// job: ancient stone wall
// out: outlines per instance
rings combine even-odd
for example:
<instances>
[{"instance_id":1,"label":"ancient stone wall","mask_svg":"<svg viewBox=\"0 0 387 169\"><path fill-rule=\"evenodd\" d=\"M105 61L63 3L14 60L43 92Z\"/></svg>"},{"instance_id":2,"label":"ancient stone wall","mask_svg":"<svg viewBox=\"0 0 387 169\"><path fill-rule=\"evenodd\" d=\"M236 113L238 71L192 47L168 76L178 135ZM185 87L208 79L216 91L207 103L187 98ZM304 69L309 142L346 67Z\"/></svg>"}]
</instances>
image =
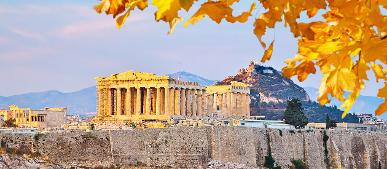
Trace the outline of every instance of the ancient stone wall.
<instances>
[{"instance_id":1,"label":"ancient stone wall","mask_svg":"<svg viewBox=\"0 0 387 169\"><path fill-rule=\"evenodd\" d=\"M1 144L2 152L15 155L28 154L31 158L35 158L67 168L78 166L91 168L102 167L119 167L138 166L184 168L193 168L206 167L210 159L242 164L253 167L263 166L265 162L265 157L270 153L278 165L288 169L291 165L291 160L302 160L311 168L386 168L387 164L387 136L381 133L337 130L330 130L326 131L320 130L291 130L263 129L236 127L176 127L178 128L158 129L110 130L102 130L89 132L77 131L60 131L43 133L34 135L30 134L0 133Z\"/></svg>"}]
</instances>

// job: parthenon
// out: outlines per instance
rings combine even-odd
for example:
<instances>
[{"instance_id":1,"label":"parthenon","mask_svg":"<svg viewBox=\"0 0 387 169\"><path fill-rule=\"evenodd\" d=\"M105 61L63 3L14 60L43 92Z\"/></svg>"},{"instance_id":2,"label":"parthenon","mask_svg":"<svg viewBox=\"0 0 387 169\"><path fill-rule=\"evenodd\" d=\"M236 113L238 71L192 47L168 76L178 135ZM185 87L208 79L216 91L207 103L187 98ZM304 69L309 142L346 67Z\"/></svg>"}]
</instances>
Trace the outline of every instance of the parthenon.
<instances>
[{"instance_id":1,"label":"parthenon","mask_svg":"<svg viewBox=\"0 0 387 169\"><path fill-rule=\"evenodd\" d=\"M210 86L204 87L195 82L187 82L174 79L168 76L159 76L152 73L128 71L106 77L97 77L97 101L98 105L97 110L97 120L102 121L130 121L153 120L167 120L174 116L188 118L205 116L212 113L217 113L226 117L237 116L244 117L249 116L249 105L250 101L248 85L240 82L233 82L229 85L217 86Z\"/></svg>"}]
</instances>

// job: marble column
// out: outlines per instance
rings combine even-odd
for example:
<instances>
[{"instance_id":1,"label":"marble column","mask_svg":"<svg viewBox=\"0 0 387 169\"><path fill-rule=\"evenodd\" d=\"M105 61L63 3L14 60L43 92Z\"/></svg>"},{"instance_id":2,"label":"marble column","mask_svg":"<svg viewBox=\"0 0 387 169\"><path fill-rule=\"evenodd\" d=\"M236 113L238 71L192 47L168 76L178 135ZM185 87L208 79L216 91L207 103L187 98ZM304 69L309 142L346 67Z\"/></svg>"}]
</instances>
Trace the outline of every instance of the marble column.
<instances>
[{"instance_id":1,"label":"marble column","mask_svg":"<svg viewBox=\"0 0 387 169\"><path fill-rule=\"evenodd\" d=\"M227 109L226 104L227 106L227 100L226 93L222 93L222 109L221 107L222 113L223 115L227 115Z\"/></svg>"},{"instance_id":2,"label":"marble column","mask_svg":"<svg viewBox=\"0 0 387 169\"><path fill-rule=\"evenodd\" d=\"M109 102L108 97L108 90L109 89L105 88L103 90L102 88L103 94L103 106L102 104L101 109L103 109L103 115L105 116L109 116L108 107Z\"/></svg>"},{"instance_id":3,"label":"marble column","mask_svg":"<svg viewBox=\"0 0 387 169\"><path fill-rule=\"evenodd\" d=\"M211 111L210 110L209 106L211 101L210 102L209 95L205 92L203 92L204 102L204 106L203 104L204 110L203 114L207 114Z\"/></svg>"},{"instance_id":4,"label":"marble column","mask_svg":"<svg viewBox=\"0 0 387 169\"><path fill-rule=\"evenodd\" d=\"M240 113L241 111L240 115L242 116L245 116L245 98L243 93L241 93L240 96L240 103L239 101L240 105Z\"/></svg>"},{"instance_id":5,"label":"marble column","mask_svg":"<svg viewBox=\"0 0 387 169\"><path fill-rule=\"evenodd\" d=\"M186 101L186 95L184 87L181 91L182 92L181 95L181 103L180 101L181 105L181 113L183 116L187 116L186 105L185 107Z\"/></svg>"},{"instance_id":6,"label":"marble column","mask_svg":"<svg viewBox=\"0 0 387 169\"><path fill-rule=\"evenodd\" d=\"M150 89L151 101L151 113L149 114L154 115L156 114L156 88L152 88Z\"/></svg>"},{"instance_id":7,"label":"marble column","mask_svg":"<svg viewBox=\"0 0 387 169\"><path fill-rule=\"evenodd\" d=\"M141 87L137 87L136 89L137 93L136 98L136 115L140 115L141 113Z\"/></svg>"},{"instance_id":8,"label":"marble column","mask_svg":"<svg viewBox=\"0 0 387 169\"><path fill-rule=\"evenodd\" d=\"M169 96L170 98L169 92L169 88L167 87L163 88L165 89L165 96L164 103L165 109L164 107L165 111L165 115L170 115L169 108Z\"/></svg>"},{"instance_id":9,"label":"marble column","mask_svg":"<svg viewBox=\"0 0 387 169\"><path fill-rule=\"evenodd\" d=\"M235 106L236 108L235 112L236 110L236 115L240 115L239 116L241 115L240 108L240 104L241 106L240 101L240 95L241 94L237 93L235 95L235 101L236 99Z\"/></svg>"},{"instance_id":10,"label":"marble column","mask_svg":"<svg viewBox=\"0 0 387 169\"><path fill-rule=\"evenodd\" d=\"M231 98L231 94L229 91L227 94L227 115L230 116L232 115L232 109L231 105L232 101Z\"/></svg>"},{"instance_id":11,"label":"marble column","mask_svg":"<svg viewBox=\"0 0 387 169\"><path fill-rule=\"evenodd\" d=\"M217 93L214 93L213 96L213 112L216 112L217 110Z\"/></svg>"},{"instance_id":12,"label":"marble column","mask_svg":"<svg viewBox=\"0 0 387 169\"><path fill-rule=\"evenodd\" d=\"M249 109L249 101L248 94L244 94L245 96L245 103L244 101L245 109L245 115L248 116L249 116L249 111L248 113Z\"/></svg>"},{"instance_id":13,"label":"marble column","mask_svg":"<svg viewBox=\"0 0 387 169\"><path fill-rule=\"evenodd\" d=\"M149 115L150 115L151 111L151 96L150 89L148 86L146 89L146 95L145 106L145 110L144 114Z\"/></svg>"},{"instance_id":14,"label":"marble column","mask_svg":"<svg viewBox=\"0 0 387 169\"><path fill-rule=\"evenodd\" d=\"M132 114L131 111L131 88L129 87L127 88L126 89L126 93L125 98L126 96L125 103L126 101L125 106L125 115L130 116Z\"/></svg>"},{"instance_id":15,"label":"marble column","mask_svg":"<svg viewBox=\"0 0 387 169\"><path fill-rule=\"evenodd\" d=\"M231 112L230 112L232 116L236 115L236 113L235 108L236 110L235 105L235 94L234 93L230 93L230 99L231 97L230 102L231 102L230 107Z\"/></svg>"},{"instance_id":16,"label":"marble column","mask_svg":"<svg viewBox=\"0 0 387 169\"><path fill-rule=\"evenodd\" d=\"M251 116L250 115L250 107L251 99L249 94L246 94L247 98L247 102L246 100L247 104L246 102L247 106L247 117Z\"/></svg>"},{"instance_id":17,"label":"marble column","mask_svg":"<svg viewBox=\"0 0 387 169\"><path fill-rule=\"evenodd\" d=\"M174 102L175 98L174 100L175 94L175 88L171 88L170 91L170 115L174 115L175 113L175 100Z\"/></svg>"},{"instance_id":18,"label":"marble column","mask_svg":"<svg viewBox=\"0 0 387 169\"><path fill-rule=\"evenodd\" d=\"M116 114L114 115L121 115L122 111L122 100L121 96L122 96L121 92L121 88L117 88L116 91Z\"/></svg>"},{"instance_id":19,"label":"marble column","mask_svg":"<svg viewBox=\"0 0 387 169\"><path fill-rule=\"evenodd\" d=\"M202 90L198 90L197 92L198 96L197 101L197 116L201 116L202 114L202 98L203 100L202 95Z\"/></svg>"},{"instance_id":20,"label":"marble column","mask_svg":"<svg viewBox=\"0 0 387 169\"><path fill-rule=\"evenodd\" d=\"M156 115L160 115L160 109L161 101L160 103L161 98L161 94L160 89L158 86L156 89Z\"/></svg>"},{"instance_id":21,"label":"marble column","mask_svg":"<svg viewBox=\"0 0 387 169\"><path fill-rule=\"evenodd\" d=\"M190 116L188 117L192 116L192 104L191 100L192 102L191 97L191 89L187 89L186 94L186 108L187 116Z\"/></svg>"},{"instance_id":22,"label":"marble column","mask_svg":"<svg viewBox=\"0 0 387 169\"><path fill-rule=\"evenodd\" d=\"M175 109L175 114L177 115L181 115L180 108L180 88L176 88L175 92L175 96L174 100L175 104L174 103L175 107L174 105Z\"/></svg>"},{"instance_id":23,"label":"marble column","mask_svg":"<svg viewBox=\"0 0 387 169\"><path fill-rule=\"evenodd\" d=\"M197 101L197 90L195 89L191 92L193 93L192 96L192 114L193 116L197 116L198 115L197 112L197 104L198 106Z\"/></svg>"},{"instance_id":24,"label":"marble column","mask_svg":"<svg viewBox=\"0 0 387 169\"><path fill-rule=\"evenodd\" d=\"M107 106L107 110L108 116L112 115L112 105L113 101L112 98L113 100L112 95L112 90L113 89L109 88L107 90L107 100L108 100L107 104L108 102Z\"/></svg>"}]
</instances>

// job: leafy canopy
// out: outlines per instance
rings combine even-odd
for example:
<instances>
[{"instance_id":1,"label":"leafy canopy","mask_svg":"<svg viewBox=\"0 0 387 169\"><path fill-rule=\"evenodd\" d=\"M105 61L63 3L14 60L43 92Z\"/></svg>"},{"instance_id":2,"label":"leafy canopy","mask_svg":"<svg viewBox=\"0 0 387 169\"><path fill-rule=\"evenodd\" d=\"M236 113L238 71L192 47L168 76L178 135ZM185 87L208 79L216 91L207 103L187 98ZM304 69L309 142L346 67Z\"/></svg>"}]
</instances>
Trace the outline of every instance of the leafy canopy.
<instances>
[{"instance_id":1,"label":"leafy canopy","mask_svg":"<svg viewBox=\"0 0 387 169\"><path fill-rule=\"evenodd\" d=\"M120 28L134 9L144 10L150 3L156 7L155 20L169 23L169 33L173 32L175 25L184 19L178 13L184 11L188 12L194 3L200 4L200 8L185 22L184 26L195 24L206 17L217 23L224 21L231 23L245 23L253 13L259 12L256 8L256 2L261 3L266 11L260 14L258 18L254 18L253 31L265 51L261 61L265 62L271 58L274 44L274 39L269 46L262 39L267 29L274 28L278 21L290 27L290 30L298 41L298 53L292 58L285 60L286 65L283 69L283 75L287 77L297 76L299 81L304 81L311 74L315 74L318 68L323 76L319 92L318 101L322 104L329 103L332 96L343 102L342 106L345 110L342 117L346 115L356 100L368 79L369 71L376 77L376 81L384 82L384 86L379 91L377 95L385 100L375 112L377 116L387 111L387 38L387 17L380 11L387 9L387 0L258 0L250 0L250 7L239 15L233 15L233 5L241 2L238 0L208 0L203 2L196 0L153 0L149 2L145 0L102 0L95 8L98 13L104 12L116 18L116 25ZM309 22L302 22L298 19L303 12L307 14ZM321 13L323 19L315 19L316 15ZM348 91L350 95L346 98L343 94Z\"/></svg>"}]
</instances>

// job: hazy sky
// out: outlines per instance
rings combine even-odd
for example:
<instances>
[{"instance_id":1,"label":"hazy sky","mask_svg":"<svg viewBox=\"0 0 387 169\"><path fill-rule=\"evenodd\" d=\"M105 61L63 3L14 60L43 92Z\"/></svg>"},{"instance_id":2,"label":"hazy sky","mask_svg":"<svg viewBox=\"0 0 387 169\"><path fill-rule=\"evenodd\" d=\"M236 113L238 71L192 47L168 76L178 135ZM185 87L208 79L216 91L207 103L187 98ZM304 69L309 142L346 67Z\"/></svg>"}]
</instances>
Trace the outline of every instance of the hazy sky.
<instances>
[{"instance_id":1,"label":"hazy sky","mask_svg":"<svg viewBox=\"0 0 387 169\"><path fill-rule=\"evenodd\" d=\"M74 91L94 85L96 76L104 76L128 70L146 71L158 74L165 74L180 71L188 71L210 79L220 80L226 76L235 74L239 69L248 65L250 61L259 59L263 51L252 31L252 19L260 14L256 12L247 24L233 24L223 23L219 25L206 19L198 24L184 28L180 23L172 35L167 35L168 25L162 22L158 23L153 20L154 8L149 8L144 12L134 11L122 29L117 29L111 16L100 15L93 11L93 6L100 1L94 0L0 0L0 78L0 96L6 96L28 92L52 90L69 91ZM275 38L275 43L273 59L264 65L272 66L279 70L282 68L284 59L293 56L297 50L296 41L286 28L281 24L273 31L269 32L265 39L268 42ZM296 82L302 86L312 86L318 88L319 84L319 75L315 75L302 84ZM368 95L375 95L378 86L374 82L361 94ZM239 9L248 9L249 5L243 6ZM184 15L185 19L191 15Z\"/></svg>"}]
</instances>

